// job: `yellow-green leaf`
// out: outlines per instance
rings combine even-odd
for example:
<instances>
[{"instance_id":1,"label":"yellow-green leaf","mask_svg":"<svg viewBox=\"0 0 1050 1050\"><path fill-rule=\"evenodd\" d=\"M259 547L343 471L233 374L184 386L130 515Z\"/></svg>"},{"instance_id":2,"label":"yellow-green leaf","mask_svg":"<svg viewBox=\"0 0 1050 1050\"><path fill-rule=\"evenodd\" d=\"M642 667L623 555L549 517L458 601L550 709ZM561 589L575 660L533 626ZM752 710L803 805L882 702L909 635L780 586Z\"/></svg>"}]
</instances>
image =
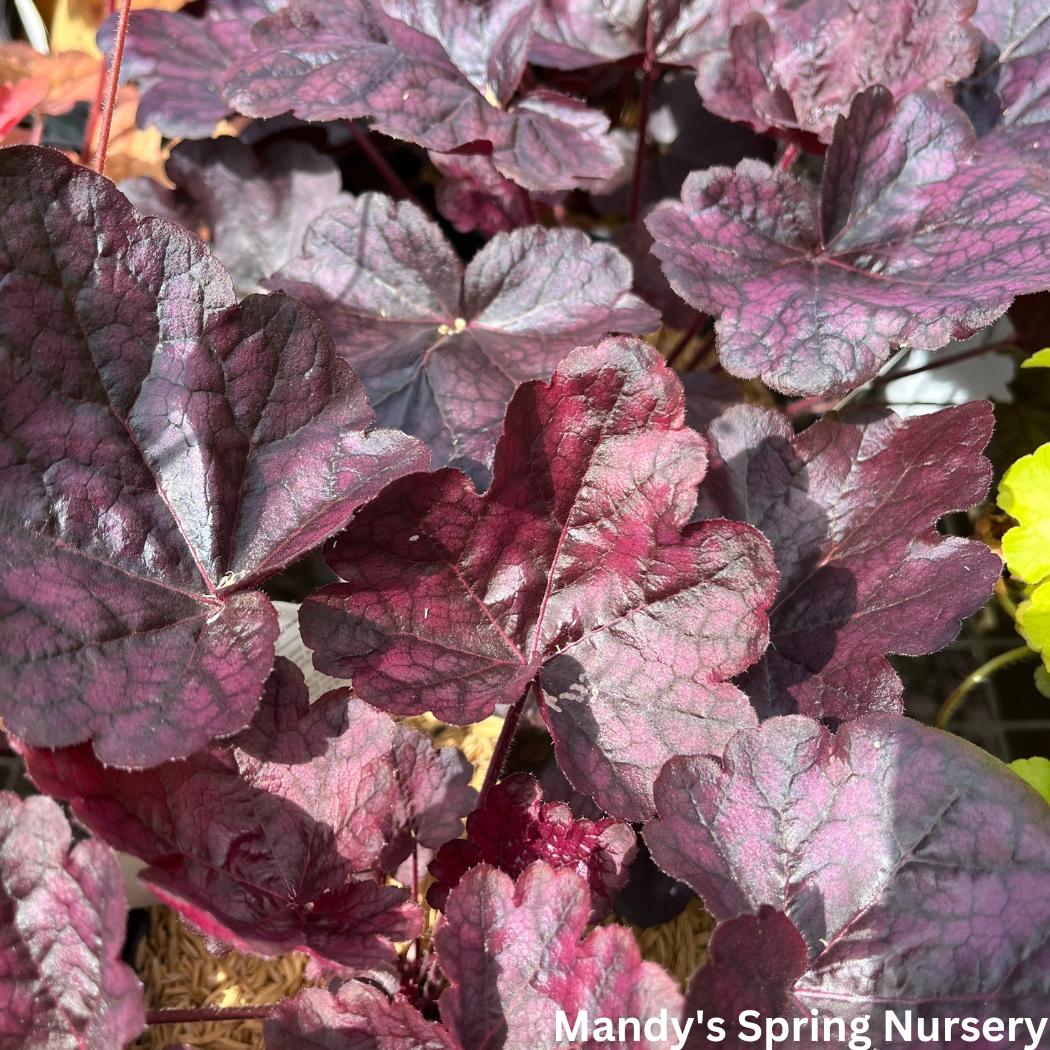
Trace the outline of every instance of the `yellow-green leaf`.
<instances>
[{"instance_id":1,"label":"yellow-green leaf","mask_svg":"<svg viewBox=\"0 0 1050 1050\"><path fill-rule=\"evenodd\" d=\"M1006 532L1003 538L1003 553L1010 571L1030 584L1037 584L1050 575L1050 442L1037 449L1033 454L1023 457L1012 466L1001 482L997 504L1019 522L1019 526Z\"/></svg>"},{"instance_id":2,"label":"yellow-green leaf","mask_svg":"<svg viewBox=\"0 0 1050 1050\"><path fill-rule=\"evenodd\" d=\"M1027 759L1020 759L1010 763L1010 768L1037 791L1050 803L1050 761L1042 757L1036 757Z\"/></svg>"},{"instance_id":3,"label":"yellow-green leaf","mask_svg":"<svg viewBox=\"0 0 1050 1050\"><path fill-rule=\"evenodd\" d=\"M1046 367L1050 368L1050 347L1040 350L1022 363L1021 367L1025 368Z\"/></svg>"}]
</instances>

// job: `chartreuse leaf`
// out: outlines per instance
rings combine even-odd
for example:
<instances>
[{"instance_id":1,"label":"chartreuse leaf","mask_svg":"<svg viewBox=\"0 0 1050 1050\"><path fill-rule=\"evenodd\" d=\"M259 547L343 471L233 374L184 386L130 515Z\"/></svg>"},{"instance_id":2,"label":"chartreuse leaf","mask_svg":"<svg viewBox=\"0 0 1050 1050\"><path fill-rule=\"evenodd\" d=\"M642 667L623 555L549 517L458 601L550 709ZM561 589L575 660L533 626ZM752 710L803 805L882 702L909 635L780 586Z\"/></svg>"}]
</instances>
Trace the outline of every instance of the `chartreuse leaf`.
<instances>
[{"instance_id":1,"label":"chartreuse leaf","mask_svg":"<svg viewBox=\"0 0 1050 1050\"><path fill-rule=\"evenodd\" d=\"M1026 600L1018 608L1016 622L1019 630L1032 648L1043 653L1044 664L1050 667L1050 442L1016 462L1007 473L1000 486L998 506L1019 521L1019 526L1006 532L1003 538L1003 552L1010 570L1029 584Z\"/></svg>"},{"instance_id":2,"label":"chartreuse leaf","mask_svg":"<svg viewBox=\"0 0 1050 1050\"><path fill-rule=\"evenodd\" d=\"M1046 367L1050 369L1050 346L1039 351L1022 363L1021 367L1026 368Z\"/></svg>"},{"instance_id":3,"label":"chartreuse leaf","mask_svg":"<svg viewBox=\"0 0 1050 1050\"><path fill-rule=\"evenodd\" d=\"M1009 764L1010 768L1044 797L1050 804L1050 760L1042 757L1035 757L1027 759L1019 759Z\"/></svg>"}]
</instances>

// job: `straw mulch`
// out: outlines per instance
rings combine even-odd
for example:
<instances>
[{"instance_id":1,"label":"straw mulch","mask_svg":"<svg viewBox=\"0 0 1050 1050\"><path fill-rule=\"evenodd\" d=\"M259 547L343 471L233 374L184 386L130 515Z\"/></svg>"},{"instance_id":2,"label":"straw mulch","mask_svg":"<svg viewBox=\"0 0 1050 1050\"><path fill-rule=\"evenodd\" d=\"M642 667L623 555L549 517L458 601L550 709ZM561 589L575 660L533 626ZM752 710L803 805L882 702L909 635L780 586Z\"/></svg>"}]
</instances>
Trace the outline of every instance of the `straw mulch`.
<instances>
[{"instance_id":1,"label":"straw mulch","mask_svg":"<svg viewBox=\"0 0 1050 1050\"><path fill-rule=\"evenodd\" d=\"M135 967L144 985L148 1009L271 1005L296 994L305 983L306 956L292 954L268 959L231 952L218 958L207 951L203 938L191 931L173 911L162 906L151 909L151 932L138 947ZM715 923L695 898L680 915L666 924L646 929L631 928L645 958L662 965L683 985L707 956L707 945ZM262 1021L251 1020L197 1024L155 1025L132 1046L132 1050L162 1050L171 1044L184 1043L199 1050L263 1050ZM427 715L404 720L430 734L437 746L459 746L474 766L473 786L480 788L503 721L495 716L475 726L462 728L448 726ZM428 933L433 918L425 904Z\"/></svg>"}]
</instances>

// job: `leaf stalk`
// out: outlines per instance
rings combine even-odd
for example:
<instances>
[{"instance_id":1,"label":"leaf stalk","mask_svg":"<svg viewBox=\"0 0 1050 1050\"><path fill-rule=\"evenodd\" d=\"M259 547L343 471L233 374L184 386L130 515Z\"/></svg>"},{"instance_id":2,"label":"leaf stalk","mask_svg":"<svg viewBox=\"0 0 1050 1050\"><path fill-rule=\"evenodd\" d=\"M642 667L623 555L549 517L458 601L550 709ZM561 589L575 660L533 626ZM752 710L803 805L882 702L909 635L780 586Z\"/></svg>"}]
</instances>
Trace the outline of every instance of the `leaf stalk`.
<instances>
[{"instance_id":1,"label":"leaf stalk","mask_svg":"<svg viewBox=\"0 0 1050 1050\"><path fill-rule=\"evenodd\" d=\"M1001 668L1027 658L1034 658L1040 654L1025 645L1008 651L988 661L972 673L951 693L938 712L935 722L936 728L943 729L972 689L990 677Z\"/></svg>"},{"instance_id":2,"label":"leaf stalk","mask_svg":"<svg viewBox=\"0 0 1050 1050\"><path fill-rule=\"evenodd\" d=\"M271 1006L249 1006L224 1008L212 1007L190 1008L186 1009L166 1008L147 1011L146 1020L147 1025L199 1023L209 1022L266 1019L275 1007Z\"/></svg>"},{"instance_id":3,"label":"leaf stalk","mask_svg":"<svg viewBox=\"0 0 1050 1050\"><path fill-rule=\"evenodd\" d=\"M122 0L115 38L112 63L107 83L106 95L102 110L98 147L95 153L93 166L96 173L103 174L108 147L119 81L119 75L131 8L131 0Z\"/></svg>"}]
</instances>

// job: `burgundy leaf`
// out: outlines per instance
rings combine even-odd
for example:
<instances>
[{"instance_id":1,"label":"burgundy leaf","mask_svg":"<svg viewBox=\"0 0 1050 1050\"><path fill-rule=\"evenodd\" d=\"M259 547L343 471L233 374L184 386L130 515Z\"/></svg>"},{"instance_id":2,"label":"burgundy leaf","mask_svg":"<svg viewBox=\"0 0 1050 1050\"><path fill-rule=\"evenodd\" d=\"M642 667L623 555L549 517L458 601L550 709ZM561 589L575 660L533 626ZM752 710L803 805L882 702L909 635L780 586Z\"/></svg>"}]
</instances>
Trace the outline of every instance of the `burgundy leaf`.
<instances>
[{"instance_id":1,"label":"burgundy leaf","mask_svg":"<svg viewBox=\"0 0 1050 1050\"><path fill-rule=\"evenodd\" d=\"M458 839L463 827L462 821L474 808L477 793L470 785L474 767L457 747L435 748L426 733L397 723L394 727L391 762L394 773L396 790L383 827L386 844L381 859L383 869L392 874L411 853L415 842L427 849L435 850L450 840Z\"/></svg>"},{"instance_id":2,"label":"burgundy leaf","mask_svg":"<svg viewBox=\"0 0 1050 1050\"><path fill-rule=\"evenodd\" d=\"M627 868L636 853L635 834L628 824L613 819L575 820L570 806L562 802L543 803L543 791L535 778L525 773L513 775L492 787L481 805L467 818L467 838L445 842L430 865L430 873L436 880L426 895L431 906L443 910L450 890L460 882L466 871L480 863L487 863L516 878L531 864L539 859L556 869L570 867L587 882L591 895L590 923L600 923L610 912L610 899L627 881Z\"/></svg>"},{"instance_id":3,"label":"burgundy leaf","mask_svg":"<svg viewBox=\"0 0 1050 1050\"><path fill-rule=\"evenodd\" d=\"M725 1019L729 1037L721 1045L728 1050L746 1050L753 1042L753 1030L743 1031L737 1020L743 1011L758 1011L763 1028L767 1018L793 1019L808 1016L793 995L794 985L807 969L807 946L789 918L769 905L761 905L755 914L743 914L727 920L716 928L709 943L709 960L692 976L686 998L684 1016L689 1017L701 1011L708 1017L719 1016ZM684 1050L697 1050L708 1043L698 1027ZM808 1026L801 1026L802 1040L793 1040L792 1045L823 1045L808 1038L813 1030ZM779 1028L775 1026L773 1032L780 1035Z\"/></svg>"},{"instance_id":4,"label":"burgundy leaf","mask_svg":"<svg viewBox=\"0 0 1050 1050\"><path fill-rule=\"evenodd\" d=\"M681 375L686 401L686 424L702 433L723 413L729 408L740 404L742 399L739 385L736 381L704 371L688 372Z\"/></svg>"},{"instance_id":5,"label":"burgundy leaf","mask_svg":"<svg viewBox=\"0 0 1050 1050\"><path fill-rule=\"evenodd\" d=\"M750 3L753 10L732 27L726 46L699 56L697 87L707 109L727 119L744 123L761 132L804 133L830 143L837 118L846 115L854 98L873 85L881 85L899 99L914 91L929 90L947 101L952 84L970 74L978 54L978 37L968 17L973 12L974 0L889 0L864 4L843 0L781 0L775 3Z\"/></svg>"},{"instance_id":6,"label":"burgundy leaf","mask_svg":"<svg viewBox=\"0 0 1050 1050\"><path fill-rule=\"evenodd\" d=\"M228 136L215 139L178 143L166 164L166 173L176 187L172 191L145 176L125 181L119 187L140 213L170 218L194 233L207 229L213 255L229 270L239 296L263 290L260 282L301 252L307 227L328 208L350 199L341 192L341 174L332 160L302 142L277 141L253 149Z\"/></svg>"},{"instance_id":7,"label":"burgundy leaf","mask_svg":"<svg viewBox=\"0 0 1050 1050\"><path fill-rule=\"evenodd\" d=\"M630 291L631 267L614 247L591 243L582 231L533 227L495 236L465 269L441 231L416 205L366 193L348 206L330 211L309 228L302 256L286 265L269 283L297 296L317 311L335 337L341 353L362 379L381 422L420 436L432 450L434 465L452 464L464 468L476 481L487 484L492 455L508 403L518 383L548 376L571 348L598 340L608 331L648 332L660 325L657 315Z\"/></svg>"},{"instance_id":8,"label":"burgundy leaf","mask_svg":"<svg viewBox=\"0 0 1050 1050\"><path fill-rule=\"evenodd\" d=\"M256 50L230 67L223 93L230 107L253 116L272 116L289 110L307 121L372 116L375 129L439 152L462 150L489 153L498 172L528 189L543 191L573 188L581 178L608 178L621 167L622 155L608 137L608 118L573 98L543 89L512 100L525 64L532 3L522 0L476 5L463 0L422 3L417 0L385 0L383 5L361 1L314 0L309 4L298 3L258 24L252 32Z\"/></svg>"},{"instance_id":9,"label":"burgundy leaf","mask_svg":"<svg viewBox=\"0 0 1050 1050\"><path fill-rule=\"evenodd\" d=\"M540 7L531 55L532 62L561 69L576 69L599 63L620 61L637 56L662 65L693 66L705 54L725 47L735 22L752 9L772 14L784 0L685 0L618 0L614 4L596 0L544 0Z\"/></svg>"},{"instance_id":10,"label":"burgundy leaf","mask_svg":"<svg viewBox=\"0 0 1050 1050\"><path fill-rule=\"evenodd\" d=\"M711 468L701 491L700 516L747 521L765 533L775 553L780 579L778 596L770 612L771 646L758 664L748 670L742 683L762 717L799 712L818 718L851 719L873 711L900 713L902 685L884 654L919 655L936 651L957 636L961 620L981 608L1003 568L1001 559L982 542L938 535L935 526L942 515L980 503L986 496L992 467L980 454L992 431L992 405L973 402L904 421L891 413L867 423L846 423L824 419L797 436L782 413L744 405L726 411L710 427Z\"/></svg>"},{"instance_id":11,"label":"burgundy leaf","mask_svg":"<svg viewBox=\"0 0 1050 1050\"><path fill-rule=\"evenodd\" d=\"M125 924L124 886L119 862L107 845L96 841L81 842L70 851L71 830L59 807L52 800L37 796L23 801L11 792L0 792L0 1047L4 1050L111 1050L132 1041L145 1027L145 1007L140 985L133 971L120 960Z\"/></svg>"},{"instance_id":12,"label":"burgundy leaf","mask_svg":"<svg viewBox=\"0 0 1050 1050\"><path fill-rule=\"evenodd\" d=\"M530 383L515 393L495 456L492 487L480 497L464 474L448 469L391 484L325 552L330 565L345 582L323 588L301 607L300 623L319 670L353 680L357 696L400 715L428 711L453 724L475 723L535 685L560 764L571 782L612 815L638 820L651 812L651 784L668 756L695 751L718 753L728 736L755 717L742 694L725 680L756 660L766 646L766 607L776 588L769 544L750 526L725 522L685 526L705 465L704 440L683 425L683 396L679 382L652 348L638 340L620 339L572 352L548 384Z\"/></svg>"},{"instance_id":13,"label":"burgundy leaf","mask_svg":"<svg viewBox=\"0 0 1050 1050\"><path fill-rule=\"evenodd\" d=\"M535 863L515 881L487 865L471 870L449 896L444 918L433 935L439 964L451 983L440 1000L442 1016L463 1050L531 1050L555 1045L556 1011L563 1010L573 1025L580 1010L587 1010L590 1018L640 1018L679 1017L682 999L672 978L658 965L642 961L635 940L628 930L619 926L598 927L581 942L591 902L587 884L573 871ZM630 1043L631 1047L662 1048L668 1044L647 1037ZM607 1044L625 1050L627 1044L611 1035Z\"/></svg>"},{"instance_id":14,"label":"burgundy leaf","mask_svg":"<svg viewBox=\"0 0 1050 1050\"><path fill-rule=\"evenodd\" d=\"M186 13L155 10L134 11L130 16L121 67L121 77L137 82L141 92L136 118L139 127L156 126L164 135L174 138L204 138L211 135L217 123L231 113L231 108L223 99L220 91L227 68L236 58L251 52L250 26L283 5L279 0L207 0L201 18ZM99 45L111 59L116 18L110 17L99 32Z\"/></svg>"},{"instance_id":15,"label":"burgundy leaf","mask_svg":"<svg viewBox=\"0 0 1050 1050\"><path fill-rule=\"evenodd\" d=\"M719 920L749 912L794 954L781 922L761 909L770 904L786 913L800 932L808 951L807 967L794 980L789 993L805 1015L812 1009L846 1018L872 1013L872 1032L883 1033L883 1011L892 1007L902 1021L905 1007L922 1017L1039 1016L1050 999L1050 812L1043 798L991 756L959 738L894 715L874 715L843 725L834 737L813 720L799 716L772 719L757 729L740 733L728 746L723 762L704 757L672 759L656 784L658 818L644 832L657 863L692 886ZM740 954L771 950L746 924L733 921ZM939 1045L963 1047L957 1032ZM797 965L784 960L784 978Z\"/></svg>"},{"instance_id":16,"label":"burgundy leaf","mask_svg":"<svg viewBox=\"0 0 1050 1050\"><path fill-rule=\"evenodd\" d=\"M253 725L226 746L214 745L185 759L142 772L125 772L99 764L86 746L56 751L22 749L32 779L44 792L69 800L77 819L117 848L147 861L139 880L208 935L242 950L267 955L299 950L339 966L364 967L392 959L394 941L415 937L421 927L421 914L404 889L376 884L370 877L384 844L383 829L397 793L392 762L395 728L389 718L337 689L311 705L301 672L284 658L278 660Z\"/></svg>"},{"instance_id":17,"label":"burgundy leaf","mask_svg":"<svg viewBox=\"0 0 1050 1050\"><path fill-rule=\"evenodd\" d=\"M272 663L278 619L267 597L249 588L323 541L391 479L426 464L425 449L402 433L366 430L374 420L360 385L314 314L283 295L249 297L237 308L229 276L199 239L163 219L139 218L111 182L49 149L13 147L0 152L0 475L5 496L0 513L4 552L0 565L0 712L9 731L32 746L59 747L93 738L100 761L139 768L185 754L250 722Z\"/></svg>"},{"instance_id":18,"label":"burgundy leaf","mask_svg":"<svg viewBox=\"0 0 1050 1050\"><path fill-rule=\"evenodd\" d=\"M895 106L888 92L876 87L856 99L849 118L840 122L826 158L819 202L787 174L753 161L692 174L686 181L680 202L660 204L646 220L671 284L689 303L719 318L718 346L724 365L736 375L761 378L783 393L827 395L844 392L873 376L897 344L932 350L957 337L967 336L1000 316L1016 294L1044 288L1050 281L1050 190L1046 175L1009 155L975 154L974 130L958 108L924 92L912 94Z\"/></svg>"},{"instance_id":19,"label":"burgundy leaf","mask_svg":"<svg viewBox=\"0 0 1050 1050\"><path fill-rule=\"evenodd\" d=\"M354 980L343 982L334 995L322 988L306 987L296 997L280 1002L263 1025L266 1050L426 1050L459 1050L448 1032L441 1024L426 1022L414 1008L402 1002L392 1002L379 990Z\"/></svg>"}]
</instances>

